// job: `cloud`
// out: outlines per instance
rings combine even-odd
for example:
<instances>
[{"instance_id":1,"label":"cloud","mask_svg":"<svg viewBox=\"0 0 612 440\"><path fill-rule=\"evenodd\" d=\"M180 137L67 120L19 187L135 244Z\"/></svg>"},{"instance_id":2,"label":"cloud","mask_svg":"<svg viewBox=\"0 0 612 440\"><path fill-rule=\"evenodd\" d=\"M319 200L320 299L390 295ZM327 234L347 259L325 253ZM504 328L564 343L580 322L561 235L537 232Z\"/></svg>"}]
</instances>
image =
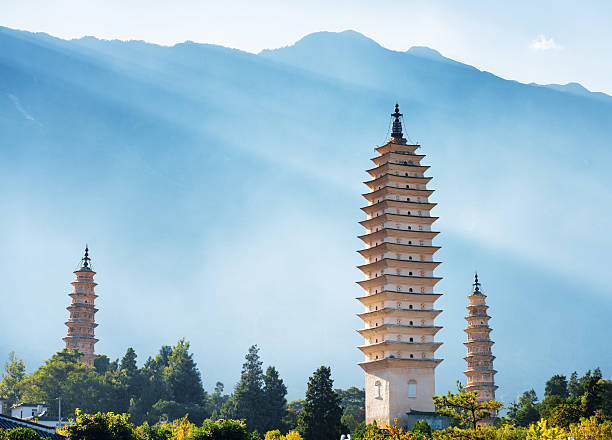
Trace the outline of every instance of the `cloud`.
<instances>
[{"instance_id":1,"label":"cloud","mask_svg":"<svg viewBox=\"0 0 612 440\"><path fill-rule=\"evenodd\" d=\"M530 43L529 48L535 50L557 50L562 49L562 46L556 43L553 38L546 38L546 36L540 33L537 38Z\"/></svg>"}]
</instances>

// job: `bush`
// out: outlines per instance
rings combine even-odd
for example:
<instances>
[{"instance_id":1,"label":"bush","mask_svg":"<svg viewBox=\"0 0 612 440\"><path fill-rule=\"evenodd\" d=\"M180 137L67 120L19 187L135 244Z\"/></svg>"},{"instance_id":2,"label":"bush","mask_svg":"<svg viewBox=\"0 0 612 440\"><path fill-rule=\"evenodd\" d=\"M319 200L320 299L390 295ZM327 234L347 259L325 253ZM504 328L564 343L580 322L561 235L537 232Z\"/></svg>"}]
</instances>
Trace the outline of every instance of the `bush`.
<instances>
[{"instance_id":1,"label":"bush","mask_svg":"<svg viewBox=\"0 0 612 440\"><path fill-rule=\"evenodd\" d=\"M245 422L241 420L231 420L221 419L214 421L207 419L203 422L202 426L194 429L192 434L188 438L188 440L252 440L253 436L248 433Z\"/></svg>"},{"instance_id":2,"label":"bush","mask_svg":"<svg viewBox=\"0 0 612 440\"><path fill-rule=\"evenodd\" d=\"M43 440L43 438L36 433L33 429L29 428L14 428L12 429L4 430L0 430L0 440Z\"/></svg>"},{"instance_id":3,"label":"bush","mask_svg":"<svg viewBox=\"0 0 612 440\"><path fill-rule=\"evenodd\" d=\"M141 440L132 424L128 422L129 414L97 413L93 415L83 413L77 409L76 412L77 417L67 426L60 431L69 440Z\"/></svg>"}]
</instances>

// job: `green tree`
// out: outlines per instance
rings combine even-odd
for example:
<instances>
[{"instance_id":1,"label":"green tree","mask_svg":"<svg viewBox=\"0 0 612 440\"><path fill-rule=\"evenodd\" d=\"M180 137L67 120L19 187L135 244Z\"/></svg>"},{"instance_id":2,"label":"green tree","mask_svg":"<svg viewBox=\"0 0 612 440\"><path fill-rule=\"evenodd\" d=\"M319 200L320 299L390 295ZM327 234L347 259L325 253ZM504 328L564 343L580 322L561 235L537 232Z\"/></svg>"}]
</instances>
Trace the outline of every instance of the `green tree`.
<instances>
[{"instance_id":1,"label":"green tree","mask_svg":"<svg viewBox=\"0 0 612 440\"><path fill-rule=\"evenodd\" d=\"M264 377L262 369L262 363L260 360L257 346L253 345L249 349L242 368L241 377L239 382L236 386L232 400L232 408L233 418L245 420L247 428L261 432L265 432L265 426L264 421L265 417L264 402Z\"/></svg>"},{"instance_id":2,"label":"green tree","mask_svg":"<svg viewBox=\"0 0 612 440\"><path fill-rule=\"evenodd\" d=\"M264 405L265 403L264 425L261 432L265 432L283 427L283 419L287 411L286 409L287 401L286 399L287 389L283 381L279 376L278 372L275 367L269 366L263 378L264 384L263 389Z\"/></svg>"},{"instance_id":3,"label":"green tree","mask_svg":"<svg viewBox=\"0 0 612 440\"><path fill-rule=\"evenodd\" d=\"M478 392L467 392L459 382L457 393L448 392L445 396L432 396L436 409L439 414L445 415L457 420L463 426L467 426L475 430L478 422L494 415L504 404L493 400L489 401L477 401Z\"/></svg>"},{"instance_id":4,"label":"green tree","mask_svg":"<svg viewBox=\"0 0 612 440\"><path fill-rule=\"evenodd\" d=\"M353 419L358 425L365 420L365 391L356 387L351 387L345 390L337 389L335 391L341 399L341 405L343 409L343 421L345 418L347 422L342 422L350 429L349 424L353 425Z\"/></svg>"},{"instance_id":5,"label":"green tree","mask_svg":"<svg viewBox=\"0 0 612 440\"><path fill-rule=\"evenodd\" d=\"M128 375L132 376L136 374L138 370L136 359L137 359L137 355L135 351L132 347L129 347L126 352L125 356L121 360L120 369L124 370Z\"/></svg>"},{"instance_id":6,"label":"green tree","mask_svg":"<svg viewBox=\"0 0 612 440\"><path fill-rule=\"evenodd\" d=\"M568 384L568 391L570 395L574 401L579 401L583 394L584 390L575 370L571 375Z\"/></svg>"},{"instance_id":7,"label":"green tree","mask_svg":"<svg viewBox=\"0 0 612 440\"><path fill-rule=\"evenodd\" d=\"M337 439L342 434L343 428L341 421L342 413L342 409L340 405L340 397L333 391L333 381L331 378L331 371L330 367L320 366L309 379L304 404L304 408L299 417L298 430L306 440Z\"/></svg>"},{"instance_id":8,"label":"green tree","mask_svg":"<svg viewBox=\"0 0 612 440\"><path fill-rule=\"evenodd\" d=\"M110 359L105 355L99 355L94 361L94 367L97 373L102 375L106 373L110 368Z\"/></svg>"},{"instance_id":9,"label":"green tree","mask_svg":"<svg viewBox=\"0 0 612 440\"><path fill-rule=\"evenodd\" d=\"M79 410L76 410L76 418L68 426L64 427L61 433L65 436L67 440L140 440L134 426L128 420L129 416L125 414L104 413L88 414L83 413Z\"/></svg>"},{"instance_id":10,"label":"green tree","mask_svg":"<svg viewBox=\"0 0 612 440\"><path fill-rule=\"evenodd\" d=\"M540 419L540 405L537 403L538 399L535 391L532 389L525 392L519 399L518 403L512 402L508 410L508 417L517 425L526 427Z\"/></svg>"},{"instance_id":11,"label":"green tree","mask_svg":"<svg viewBox=\"0 0 612 440\"><path fill-rule=\"evenodd\" d=\"M10 351L8 358L4 365L4 369L0 383L0 397L4 397L6 399L9 406L19 403L20 399L20 393L17 384L25 378L25 364L22 360L17 358L14 351Z\"/></svg>"},{"instance_id":12,"label":"green tree","mask_svg":"<svg viewBox=\"0 0 612 440\"><path fill-rule=\"evenodd\" d=\"M581 410L580 405L563 403L558 405L551 410L550 414L547 418L549 423L553 426L560 427L565 429L569 428L570 424L580 422Z\"/></svg>"},{"instance_id":13,"label":"green tree","mask_svg":"<svg viewBox=\"0 0 612 440\"><path fill-rule=\"evenodd\" d=\"M215 386L214 391L209 397L209 405L211 409L212 417L214 419L220 418L223 408L230 397L226 394L223 394L224 390L224 384L221 382L216 382Z\"/></svg>"},{"instance_id":14,"label":"green tree","mask_svg":"<svg viewBox=\"0 0 612 440\"><path fill-rule=\"evenodd\" d=\"M203 422L202 426L194 429L192 434L188 438L188 440L251 440L252 436L248 432L246 424L241 420L231 420L221 419L214 421L208 419Z\"/></svg>"},{"instance_id":15,"label":"green tree","mask_svg":"<svg viewBox=\"0 0 612 440\"><path fill-rule=\"evenodd\" d=\"M567 378L563 375L554 375L546 382L545 386L545 390L544 394L545 398L551 396L557 396L563 399L569 398L568 385Z\"/></svg>"},{"instance_id":16,"label":"green tree","mask_svg":"<svg viewBox=\"0 0 612 440\"><path fill-rule=\"evenodd\" d=\"M286 414L283 420L284 426L288 429L297 429L299 420L299 414L303 411L304 403L304 399L295 400L288 403L287 408Z\"/></svg>"},{"instance_id":17,"label":"green tree","mask_svg":"<svg viewBox=\"0 0 612 440\"><path fill-rule=\"evenodd\" d=\"M49 404L49 415L56 415L56 398L61 397L63 414L72 415L77 407L89 412L94 412L105 409L109 403L109 396L108 389L103 382L100 375L95 372L94 368L80 362L81 354L75 351L71 352L65 350L55 354L34 372L26 377L19 385L24 400Z\"/></svg>"},{"instance_id":18,"label":"green tree","mask_svg":"<svg viewBox=\"0 0 612 440\"><path fill-rule=\"evenodd\" d=\"M168 388L171 399L179 403L188 404L204 404L205 394L200 373L189 349L190 344L183 338L173 347L172 352L168 358L167 365L163 371L163 378Z\"/></svg>"},{"instance_id":19,"label":"green tree","mask_svg":"<svg viewBox=\"0 0 612 440\"><path fill-rule=\"evenodd\" d=\"M581 402L582 412L584 417L590 417L594 415L596 410L601 409L603 405L604 389L600 383L601 377L600 372L597 373L584 378L583 384L584 392L581 398Z\"/></svg>"},{"instance_id":20,"label":"green tree","mask_svg":"<svg viewBox=\"0 0 612 440\"><path fill-rule=\"evenodd\" d=\"M539 406L539 414L541 418L548 418L552 412L557 406L568 402L566 400L557 395L550 395L543 400Z\"/></svg>"}]
</instances>

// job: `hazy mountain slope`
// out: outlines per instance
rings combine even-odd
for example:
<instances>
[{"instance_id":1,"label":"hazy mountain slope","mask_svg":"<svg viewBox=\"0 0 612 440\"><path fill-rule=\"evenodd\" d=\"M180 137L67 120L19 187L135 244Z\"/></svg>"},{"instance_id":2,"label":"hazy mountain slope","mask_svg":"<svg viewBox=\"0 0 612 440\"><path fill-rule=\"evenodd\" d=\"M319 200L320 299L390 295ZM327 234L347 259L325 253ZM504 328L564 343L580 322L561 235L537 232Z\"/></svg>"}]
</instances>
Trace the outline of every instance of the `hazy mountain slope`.
<instances>
[{"instance_id":1,"label":"hazy mountain slope","mask_svg":"<svg viewBox=\"0 0 612 440\"><path fill-rule=\"evenodd\" d=\"M354 32L312 34L293 46L256 55L216 46L187 43L168 48L140 42L101 41L91 38L68 41L1 28L0 37L0 201L5 213L0 220L0 285L15 313L0 322L0 355L14 348L34 364L61 347L71 272L85 241L89 241L100 285L99 350L117 357L131 344L142 357L180 337L190 338L207 387L220 379L228 386L238 379L242 357L250 344L259 343L265 363L274 363L288 382L292 399L302 395L307 377L320 364L332 365L338 386L360 385L358 318L358 254L363 185L375 145L384 142L393 104L399 100L410 137L422 141L433 178L441 253L440 316L443 364L439 367L438 392L454 387L464 368L464 308L474 269L479 270L491 307L501 397L507 401L555 373L601 366L606 374L612 367L612 354L599 348L607 343L606 317L611 313L612 295L606 276L610 236L610 157L612 105L586 97L507 81L425 51L393 52ZM37 322L35 336L15 331L21 322Z\"/></svg>"}]
</instances>

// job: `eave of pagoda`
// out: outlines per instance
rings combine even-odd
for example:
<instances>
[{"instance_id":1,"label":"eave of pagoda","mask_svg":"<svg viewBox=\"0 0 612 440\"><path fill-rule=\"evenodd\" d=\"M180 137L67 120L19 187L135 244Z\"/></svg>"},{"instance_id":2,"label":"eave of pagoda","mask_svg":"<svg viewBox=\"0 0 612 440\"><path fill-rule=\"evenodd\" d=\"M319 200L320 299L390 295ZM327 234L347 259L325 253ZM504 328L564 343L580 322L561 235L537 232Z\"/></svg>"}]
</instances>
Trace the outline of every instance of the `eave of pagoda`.
<instances>
[{"instance_id":1,"label":"eave of pagoda","mask_svg":"<svg viewBox=\"0 0 612 440\"><path fill-rule=\"evenodd\" d=\"M471 353L462 359L468 361L473 358L477 358L480 360L488 361L492 362L496 357L490 353Z\"/></svg>"},{"instance_id":2,"label":"eave of pagoda","mask_svg":"<svg viewBox=\"0 0 612 440\"><path fill-rule=\"evenodd\" d=\"M78 292L70 292L68 295L72 298L74 299L76 297L87 297L93 299L97 298L99 296L98 295L94 293Z\"/></svg>"},{"instance_id":3,"label":"eave of pagoda","mask_svg":"<svg viewBox=\"0 0 612 440\"><path fill-rule=\"evenodd\" d=\"M431 240L440 233L436 231L422 231L411 229L410 230L406 229L384 228L377 231L358 236L363 241L367 244L368 243L379 240L384 241L384 239L389 237L394 238L401 238L419 240Z\"/></svg>"},{"instance_id":4,"label":"eave of pagoda","mask_svg":"<svg viewBox=\"0 0 612 440\"><path fill-rule=\"evenodd\" d=\"M79 320L70 320L66 322L65 321L65 325L69 327L88 328L92 327L94 328L100 325L96 323L91 321Z\"/></svg>"},{"instance_id":5,"label":"eave of pagoda","mask_svg":"<svg viewBox=\"0 0 612 440\"><path fill-rule=\"evenodd\" d=\"M400 175L386 174L382 176L368 181L362 182L366 185L372 190L376 190L379 186L387 186L392 183L408 184L423 185L427 183L432 180L432 177L418 176L410 176Z\"/></svg>"},{"instance_id":6,"label":"eave of pagoda","mask_svg":"<svg viewBox=\"0 0 612 440\"><path fill-rule=\"evenodd\" d=\"M372 203L376 200L380 198L385 198L385 196L400 196L404 197L408 196L421 197L419 196L427 197L431 196L435 191L430 189L406 188L400 188L392 186L386 186L371 192L361 194L365 199Z\"/></svg>"},{"instance_id":7,"label":"eave of pagoda","mask_svg":"<svg viewBox=\"0 0 612 440\"><path fill-rule=\"evenodd\" d=\"M421 336L426 335L433 336L443 327L439 326L422 326L385 323L378 326L360 329L356 331L364 337L370 337L368 338L376 337L377 335L393 333L394 334Z\"/></svg>"},{"instance_id":8,"label":"eave of pagoda","mask_svg":"<svg viewBox=\"0 0 612 440\"><path fill-rule=\"evenodd\" d=\"M404 284L410 283L411 285L433 287L443 278L439 277L433 277L401 275L385 274L369 279L357 282L362 288L367 289L378 286L382 284Z\"/></svg>"},{"instance_id":9,"label":"eave of pagoda","mask_svg":"<svg viewBox=\"0 0 612 440\"><path fill-rule=\"evenodd\" d=\"M462 344L468 348L468 355L473 353L473 352L477 347L481 347L486 352L484 353L492 352L491 349L495 342L491 341L467 341Z\"/></svg>"},{"instance_id":10,"label":"eave of pagoda","mask_svg":"<svg viewBox=\"0 0 612 440\"><path fill-rule=\"evenodd\" d=\"M357 251L359 253L365 258L369 258L373 256L380 255L389 252L396 253L408 253L412 252L427 255L432 255L441 248L438 246L425 246L413 244L402 244L396 243L384 242L377 245Z\"/></svg>"},{"instance_id":11,"label":"eave of pagoda","mask_svg":"<svg viewBox=\"0 0 612 440\"><path fill-rule=\"evenodd\" d=\"M416 172L423 173L429 169L429 166L418 165L402 164L390 163L386 163L382 165L368 170L365 170L374 178L380 177L384 174L390 174L405 175L406 172Z\"/></svg>"},{"instance_id":12,"label":"eave of pagoda","mask_svg":"<svg viewBox=\"0 0 612 440\"><path fill-rule=\"evenodd\" d=\"M487 372L492 374L494 375L499 371L490 368L476 367L473 368L469 368L463 372L465 375L476 374L482 374L483 372Z\"/></svg>"},{"instance_id":13,"label":"eave of pagoda","mask_svg":"<svg viewBox=\"0 0 612 440\"><path fill-rule=\"evenodd\" d=\"M439 294L429 293L417 293L411 292L409 293L384 290L384 291L366 296L359 297L355 298L360 301L365 306L367 306L380 303L382 301L410 301L419 302L423 301L430 302L434 302L443 295Z\"/></svg>"},{"instance_id":14,"label":"eave of pagoda","mask_svg":"<svg viewBox=\"0 0 612 440\"><path fill-rule=\"evenodd\" d=\"M410 369L411 368L434 368L442 362L442 359L421 359L399 358L395 358L385 357L385 358L374 360L368 360L357 363L364 371L369 372L379 370L394 368Z\"/></svg>"},{"instance_id":15,"label":"eave of pagoda","mask_svg":"<svg viewBox=\"0 0 612 440\"><path fill-rule=\"evenodd\" d=\"M438 309L414 309L386 307L378 310L364 312L362 313L358 313L357 316L364 320L367 319L372 319L388 317L396 317L405 318L409 319L413 315L414 319L418 319L422 318L433 319L439 315L443 311Z\"/></svg>"},{"instance_id":16,"label":"eave of pagoda","mask_svg":"<svg viewBox=\"0 0 612 440\"><path fill-rule=\"evenodd\" d=\"M402 222L404 223L409 222L414 224L431 225L439 218L437 217L418 215L395 214L391 213L385 213L378 216L367 219L359 222L364 227L371 230L376 226L381 226L387 222L396 222L394 223Z\"/></svg>"},{"instance_id":17,"label":"eave of pagoda","mask_svg":"<svg viewBox=\"0 0 612 440\"><path fill-rule=\"evenodd\" d=\"M400 341L386 340L376 343L364 345L356 347L359 349L366 355L378 352L384 348L395 351L396 350L410 350L415 353L428 352L435 352L442 344L442 342L414 342Z\"/></svg>"},{"instance_id":18,"label":"eave of pagoda","mask_svg":"<svg viewBox=\"0 0 612 440\"><path fill-rule=\"evenodd\" d=\"M375 165L380 166L387 163L402 164L406 163L419 165L421 160L426 157L425 155L412 153L408 152L393 152L391 151L384 154L374 157L370 159Z\"/></svg>"},{"instance_id":19,"label":"eave of pagoda","mask_svg":"<svg viewBox=\"0 0 612 440\"><path fill-rule=\"evenodd\" d=\"M381 271L387 268L399 268L406 269L408 268L416 270L433 270L442 262L397 259L383 258L383 259L362 265L356 267L366 274L376 271Z\"/></svg>"},{"instance_id":20,"label":"eave of pagoda","mask_svg":"<svg viewBox=\"0 0 612 440\"><path fill-rule=\"evenodd\" d=\"M381 155L391 152L400 151L404 152L413 153L422 146L415 144L397 144L390 141L385 144L381 146L376 148L376 151Z\"/></svg>"},{"instance_id":21,"label":"eave of pagoda","mask_svg":"<svg viewBox=\"0 0 612 440\"><path fill-rule=\"evenodd\" d=\"M437 204L435 203L425 202L409 201L389 200L387 199L361 208L362 211L371 216L376 212L381 210L388 209L401 209L403 210L410 209L426 211L429 211L434 208Z\"/></svg>"}]
</instances>

